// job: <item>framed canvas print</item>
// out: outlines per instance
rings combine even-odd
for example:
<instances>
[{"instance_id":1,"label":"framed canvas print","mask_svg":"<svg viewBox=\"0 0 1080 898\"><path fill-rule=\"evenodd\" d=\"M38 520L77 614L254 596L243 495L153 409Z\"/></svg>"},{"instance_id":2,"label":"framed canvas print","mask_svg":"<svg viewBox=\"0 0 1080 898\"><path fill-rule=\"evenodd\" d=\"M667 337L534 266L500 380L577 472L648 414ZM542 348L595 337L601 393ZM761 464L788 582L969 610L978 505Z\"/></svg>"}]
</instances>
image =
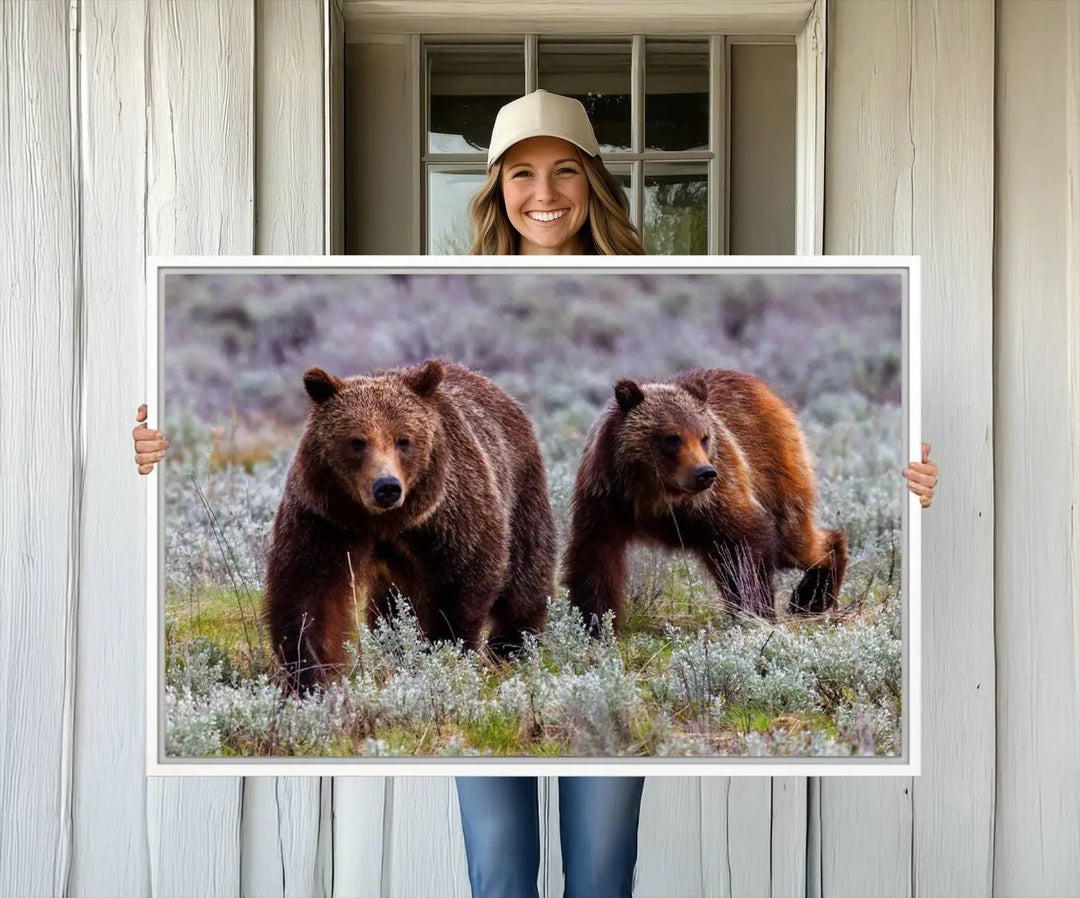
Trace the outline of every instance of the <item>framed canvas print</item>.
<instances>
[{"instance_id":1,"label":"framed canvas print","mask_svg":"<svg viewBox=\"0 0 1080 898\"><path fill-rule=\"evenodd\" d=\"M919 503L900 474L908 460L919 458L919 263L910 257L423 257L151 258L148 263L149 424L164 431L171 448L148 479L148 772L159 775L524 774L917 775L919 771Z\"/></svg>"}]
</instances>

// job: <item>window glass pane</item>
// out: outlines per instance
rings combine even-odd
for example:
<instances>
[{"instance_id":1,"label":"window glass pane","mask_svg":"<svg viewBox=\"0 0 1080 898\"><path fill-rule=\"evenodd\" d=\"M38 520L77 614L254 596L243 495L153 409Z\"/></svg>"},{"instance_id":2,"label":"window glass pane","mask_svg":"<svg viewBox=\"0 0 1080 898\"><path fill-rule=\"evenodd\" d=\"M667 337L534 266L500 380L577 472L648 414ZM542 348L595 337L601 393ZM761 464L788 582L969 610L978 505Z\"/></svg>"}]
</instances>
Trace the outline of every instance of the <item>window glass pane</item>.
<instances>
[{"instance_id":1,"label":"window glass pane","mask_svg":"<svg viewBox=\"0 0 1080 898\"><path fill-rule=\"evenodd\" d=\"M466 167L456 168L428 169L428 198L427 213L428 233L427 250L428 254L463 255L467 253L472 241L472 228L467 206L472 197L485 181L484 169L470 169Z\"/></svg>"},{"instance_id":2,"label":"window glass pane","mask_svg":"<svg viewBox=\"0 0 1080 898\"><path fill-rule=\"evenodd\" d=\"M704 164L655 163L644 166L644 242L647 253L657 255L688 254L707 254L707 172Z\"/></svg>"},{"instance_id":3,"label":"window glass pane","mask_svg":"<svg viewBox=\"0 0 1080 898\"><path fill-rule=\"evenodd\" d=\"M644 116L646 149L666 151L705 150L709 149L709 46L707 41L648 41L645 47L645 97Z\"/></svg>"},{"instance_id":4,"label":"window glass pane","mask_svg":"<svg viewBox=\"0 0 1080 898\"><path fill-rule=\"evenodd\" d=\"M632 170L630 165L611 164L605 163L605 167L611 172L622 185L625 194L628 200L630 209L632 214L633 206Z\"/></svg>"},{"instance_id":5,"label":"window glass pane","mask_svg":"<svg viewBox=\"0 0 1080 898\"><path fill-rule=\"evenodd\" d=\"M542 39L538 43L538 87L552 92L574 97L583 103L592 122L602 153L631 149L631 40L575 42L562 40Z\"/></svg>"},{"instance_id":6,"label":"window glass pane","mask_svg":"<svg viewBox=\"0 0 1080 898\"><path fill-rule=\"evenodd\" d=\"M429 153L459 153L486 152L495 118L500 107L525 93L524 43L516 42L507 44L436 45L427 47L429 98L427 146Z\"/></svg>"}]
</instances>

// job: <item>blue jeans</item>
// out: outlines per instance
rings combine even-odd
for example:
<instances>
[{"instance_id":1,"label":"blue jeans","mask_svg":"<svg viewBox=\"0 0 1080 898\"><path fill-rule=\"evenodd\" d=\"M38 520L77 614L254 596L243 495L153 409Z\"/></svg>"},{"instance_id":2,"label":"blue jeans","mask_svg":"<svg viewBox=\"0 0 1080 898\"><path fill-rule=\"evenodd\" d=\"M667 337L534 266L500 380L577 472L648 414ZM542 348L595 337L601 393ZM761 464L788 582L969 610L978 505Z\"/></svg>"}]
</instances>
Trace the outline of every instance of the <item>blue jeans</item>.
<instances>
[{"instance_id":1,"label":"blue jeans","mask_svg":"<svg viewBox=\"0 0 1080 898\"><path fill-rule=\"evenodd\" d=\"M637 832L644 777L563 777L558 777L560 834L565 883L564 898L631 898L634 869L637 855ZM463 828L472 898L538 898L539 848L539 825L537 781L536 777L456 777L456 781Z\"/></svg>"}]
</instances>

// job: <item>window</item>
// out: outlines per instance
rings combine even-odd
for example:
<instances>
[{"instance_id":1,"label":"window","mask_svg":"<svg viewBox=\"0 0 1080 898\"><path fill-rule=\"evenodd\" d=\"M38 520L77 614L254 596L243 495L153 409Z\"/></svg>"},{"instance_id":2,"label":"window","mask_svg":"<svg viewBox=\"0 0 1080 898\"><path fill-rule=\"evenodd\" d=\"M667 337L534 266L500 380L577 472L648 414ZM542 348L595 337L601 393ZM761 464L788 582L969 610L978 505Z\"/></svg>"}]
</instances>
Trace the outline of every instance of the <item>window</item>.
<instances>
[{"instance_id":1,"label":"window","mask_svg":"<svg viewBox=\"0 0 1080 898\"><path fill-rule=\"evenodd\" d=\"M622 181L648 252L767 254L820 251L822 139L823 41L813 16L814 29L772 37L683 35L481 35L355 34L345 46L343 159L345 252L353 254L465 253L472 238L466 205L485 176L486 146L497 110L507 101L539 87L578 97L590 112L607 167Z\"/></svg>"},{"instance_id":2,"label":"window","mask_svg":"<svg viewBox=\"0 0 1080 898\"><path fill-rule=\"evenodd\" d=\"M465 253L472 235L466 204L484 179L488 136L499 107L535 87L576 97L585 105L595 129L605 164L622 182L647 251L654 254L696 254L733 252L794 252L795 162L795 46L790 37L766 43L728 40L722 37L564 37L528 35L517 39L424 39L421 45L422 97L422 247L426 253ZM751 237L749 250L730 237L729 213L733 200L753 220L753 203L748 196L759 182L766 188L772 237ZM732 165L744 166L755 175L745 190L732 194L728 187ZM745 119L746 139L732 143L729 134ZM754 149L759 135L768 145Z\"/></svg>"}]
</instances>

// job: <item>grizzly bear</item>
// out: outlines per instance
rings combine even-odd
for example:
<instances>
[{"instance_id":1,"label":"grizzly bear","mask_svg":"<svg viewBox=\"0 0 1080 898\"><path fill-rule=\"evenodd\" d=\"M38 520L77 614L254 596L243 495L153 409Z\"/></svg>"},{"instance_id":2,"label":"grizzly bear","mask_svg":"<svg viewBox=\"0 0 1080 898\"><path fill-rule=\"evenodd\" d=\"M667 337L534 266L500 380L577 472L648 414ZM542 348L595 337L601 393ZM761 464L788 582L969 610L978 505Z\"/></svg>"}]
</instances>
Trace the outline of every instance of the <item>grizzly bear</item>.
<instances>
[{"instance_id":1,"label":"grizzly bear","mask_svg":"<svg viewBox=\"0 0 1080 898\"><path fill-rule=\"evenodd\" d=\"M462 639L468 648L479 648L482 628L491 617L490 647L503 657L521 644L523 632L540 632L555 582L556 530L548 495L545 466L533 425L521 406L486 377L448 360L430 358L424 364L342 379L319 368L309 368L302 377L310 402L308 421L290 468L274 524L265 584L264 614L276 653L292 688L303 691L342 672L345 642L364 602L368 626L395 613L398 596L409 599L423 634L430 640Z\"/></svg>"},{"instance_id":2,"label":"grizzly bear","mask_svg":"<svg viewBox=\"0 0 1080 898\"><path fill-rule=\"evenodd\" d=\"M573 605L580 609L592 634L597 635L602 614L613 609L617 633L624 599L627 548L634 540L691 551L704 562L730 606L762 618L775 618L772 576L777 569L798 568L806 572L788 602L792 612L820 612L834 605L847 567L847 538L841 530L820 530L814 524L815 474L795 414L761 379L738 371L700 368L662 382L640 384L628 379L619 381L609 402L589 431L572 494L570 536L563 558L562 579Z\"/></svg>"}]
</instances>

